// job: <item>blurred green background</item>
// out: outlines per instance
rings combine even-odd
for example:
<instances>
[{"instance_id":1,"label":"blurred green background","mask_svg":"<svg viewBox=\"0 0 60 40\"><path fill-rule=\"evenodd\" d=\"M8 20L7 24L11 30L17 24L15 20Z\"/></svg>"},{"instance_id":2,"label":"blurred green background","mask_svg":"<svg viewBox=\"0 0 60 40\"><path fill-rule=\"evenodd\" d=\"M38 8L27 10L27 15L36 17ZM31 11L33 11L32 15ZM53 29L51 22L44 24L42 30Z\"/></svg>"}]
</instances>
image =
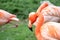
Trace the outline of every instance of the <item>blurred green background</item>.
<instances>
[{"instance_id":1,"label":"blurred green background","mask_svg":"<svg viewBox=\"0 0 60 40\"><path fill-rule=\"evenodd\" d=\"M10 24L7 24L7 25L3 26L3 29L0 28L0 40L36 40L35 36L34 31L32 32L28 28L27 24L28 24L28 20L26 20L28 18L28 15L30 12L35 12L40 5L40 2L45 0L0 0L0 9L2 9L5 10L13 14L16 14L17 16L22 21L19 23L19 26L17 28L12 28L13 25ZM54 5L56 5L56 6L60 6L60 0L49 0L51 3L53 3ZM33 30L34 30L34 27ZM3 30L4 29L4 30Z\"/></svg>"}]
</instances>

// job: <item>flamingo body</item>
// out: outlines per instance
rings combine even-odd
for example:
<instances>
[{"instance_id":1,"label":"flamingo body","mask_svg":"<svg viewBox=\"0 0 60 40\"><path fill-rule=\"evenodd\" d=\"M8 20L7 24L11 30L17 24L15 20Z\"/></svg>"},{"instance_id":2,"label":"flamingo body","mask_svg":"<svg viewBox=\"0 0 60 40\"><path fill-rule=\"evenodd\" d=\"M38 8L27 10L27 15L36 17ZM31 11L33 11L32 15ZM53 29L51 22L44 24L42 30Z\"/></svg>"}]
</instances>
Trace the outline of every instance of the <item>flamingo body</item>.
<instances>
[{"instance_id":1,"label":"flamingo body","mask_svg":"<svg viewBox=\"0 0 60 40\"><path fill-rule=\"evenodd\" d=\"M36 12L39 15L41 13L44 16L44 22L54 21L53 22L60 22L60 7L59 6L56 6L52 4L50 2L46 2L47 1L44 2L40 5ZM49 3L50 3L50 4Z\"/></svg>"},{"instance_id":2,"label":"flamingo body","mask_svg":"<svg viewBox=\"0 0 60 40\"><path fill-rule=\"evenodd\" d=\"M60 40L60 23L52 22L48 22L44 24L43 24L41 28L40 27L41 33L41 34L44 40Z\"/></svg>"}]
</instances>

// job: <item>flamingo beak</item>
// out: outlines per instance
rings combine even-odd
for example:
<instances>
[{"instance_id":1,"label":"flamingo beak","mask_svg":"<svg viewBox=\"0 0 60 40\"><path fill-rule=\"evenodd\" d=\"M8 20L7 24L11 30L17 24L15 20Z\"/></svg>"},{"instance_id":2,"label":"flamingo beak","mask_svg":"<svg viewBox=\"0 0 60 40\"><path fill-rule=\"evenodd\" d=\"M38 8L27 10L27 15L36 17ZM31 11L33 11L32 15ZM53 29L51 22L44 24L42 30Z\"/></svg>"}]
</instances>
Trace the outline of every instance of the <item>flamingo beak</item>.
<instances>
[{"instance_id":1,"label":"flamingo beak","mask_svg":"<svg viewBox=\"0 0 60 40\"><path fill-rule=\"evenodd\" d=\"M33 31L32 28L31 20L30 22L29 20L28 27L31 31Z\"/></svg>"},{"instance_id":2,"label":"flamingo beak","mask_svg":"<svg viewBox=\"0 0 60 40\"><path fill-rule=\"evenodd\" d=\"M17 18L11 18L11 20L19 22L18 21L20 20Z\"/></svg>"},{"instance_id":3,"label":"flamingo beak","mask_svg":"<svg viewBox=\"0 0 60 40\"><path fill-rule=\"evenodd\" d=\"M16 25L14 26L18 27L18 24L17 24L19 21L19 19L17 18L11 18L12 21L16 21L17 23L13 25Z\"/></svg>"}]
</instances>

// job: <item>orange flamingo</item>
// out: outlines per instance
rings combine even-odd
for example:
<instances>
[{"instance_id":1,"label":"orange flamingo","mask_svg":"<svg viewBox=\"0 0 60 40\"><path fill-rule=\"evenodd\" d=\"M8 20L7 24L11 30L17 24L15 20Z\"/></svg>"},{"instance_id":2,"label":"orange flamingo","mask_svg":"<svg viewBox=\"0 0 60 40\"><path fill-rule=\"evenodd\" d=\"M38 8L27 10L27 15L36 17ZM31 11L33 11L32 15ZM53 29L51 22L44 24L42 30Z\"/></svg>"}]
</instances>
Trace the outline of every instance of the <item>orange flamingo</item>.
<instances>
[{"instance_id":1,"label":"orange flamingo","mask_svg":"<svg viewBox=\"0 0 60 40\"><path fill-rule=\"evenodd\" d=\"M10 23L10 21L17 21L18 23L19 20L16 16L16 15L10 13L4 10L1 10L0 8L0 26L6 24L6 23Z\"/></svg>"},{"instance_id":2,"label":"orange flamingo","mask_svg":"<svg viewBox=\"0 0 60 40\"><path fill-rule=\"evenodd\" d=\"M32 31L32 24L33 24L37 27L35 29L35 33L37 40L60 40L60 29L59 26L60 28L60 23L52 22L48 22L44 23L44 18L42 14L39 14L38 18L36 14L32 15L34 14L30 14L29 17L29 21L28 26L31 31ZM34 16L35 16L35 17L34 18ZM32 20L33 20L33 21L32 22Z\"/></svg>"},{"instance_id":3,"label":"orange flamingo","mask_svg":"<svg viewBox=\"0 0 60 40\"><path fill-rule=\"evenodd\" d=\"M55 30L54 28L54 25L52 25L53 24L55 23L55 26L57 24L59 25L59 23L55 23L55 22L59 22L60 21L60 18L59 17L60 17L59 13L60 14L59 8L60 9L60 7L57 6L51 5L49 3L43 3L43 5L41 5L41 7L38 8L37 12L33 12L29 14L29 23L28 23L29 28L32 31L32 24L34 24L36 26L36 29L35 29L35 34L37 38L37 40L44 40L47 39L47 40L55 40L56 39L56 40L59 40L59 37L56 37L54 33L56 33L56 35L59 35L59 34L57 34L55 31L53 32L51 28L53 28ZM52 36L51 38L49 38L50 36L48 38L46 37L46 38L44 38L45 36L44 37L42 32L45 32L42 30L45 28L43 25L45 25L46 27L51 27L51 28L48 29L51 30L50 32L52 33L49 33L47 32L48 34L51 34ZM51 24L46 22L53 21L51 25L48 25L48 24ZM51 27L51 25L53 26L53 27ZM58 28L56 30L60 27L58 26ZM41 27L44 27L44 28L41 28ZM48 26L46 26L47 24ZM45 6L42 6L45 5ZM46 24L43 23L46 23ZM57 27L57 26L56 26ZM46 30L46 29L45 29ZM54 35L53 34L54 34Z\"/></svg>"}]
</instances>

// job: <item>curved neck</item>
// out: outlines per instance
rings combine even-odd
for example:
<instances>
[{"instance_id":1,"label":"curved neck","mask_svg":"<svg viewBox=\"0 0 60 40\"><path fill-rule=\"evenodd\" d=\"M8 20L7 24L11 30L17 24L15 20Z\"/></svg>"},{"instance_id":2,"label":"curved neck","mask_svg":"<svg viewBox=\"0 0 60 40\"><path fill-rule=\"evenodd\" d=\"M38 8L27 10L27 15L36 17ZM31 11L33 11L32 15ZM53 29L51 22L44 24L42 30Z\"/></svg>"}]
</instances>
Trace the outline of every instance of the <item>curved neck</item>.
<instances>
[{"instance_id":1,"label":"curved neck","mask_svg":"<svg viewBox=\"0 0 60 40\"><path fill-rule=\"evenodd\" d=\"M37 39L39 38L40 39L41 38L40 29L44 22L44 18L42 14L39 14L38 18L37 18L37 20L36 20L36 25L35 26L37 27L35 28L35 35L36 35L36 37L38 37ZM39 36L39 37L38 36Z\"/></svg>"}]
</instances>

